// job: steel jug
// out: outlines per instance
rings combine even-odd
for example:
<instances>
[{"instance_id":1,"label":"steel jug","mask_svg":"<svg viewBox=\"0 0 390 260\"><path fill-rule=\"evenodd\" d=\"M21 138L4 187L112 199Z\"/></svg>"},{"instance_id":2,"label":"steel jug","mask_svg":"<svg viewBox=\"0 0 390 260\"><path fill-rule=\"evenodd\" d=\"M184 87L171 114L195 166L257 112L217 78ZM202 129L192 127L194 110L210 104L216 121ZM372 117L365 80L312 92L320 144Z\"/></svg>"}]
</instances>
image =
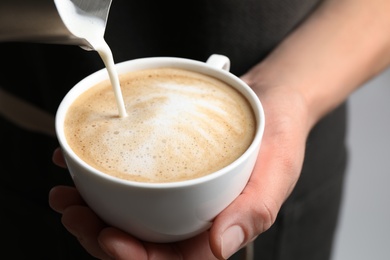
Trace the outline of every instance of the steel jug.
<instances>
[{"instance_id":1,"label":"steel jug","mask_svg":"<svg viewBox=\"0 0 390 260\"><path fill-rule=\"evenodd\" d=\"M91 26L100 26L102 30L98 31L103 34L105 29L112 0L0 0L0 42L34 42L56 44L77 45L85 49L92 50L93 48L91 44L80 32L80 28L87 23Z\"/></svg>"}]
</instances>

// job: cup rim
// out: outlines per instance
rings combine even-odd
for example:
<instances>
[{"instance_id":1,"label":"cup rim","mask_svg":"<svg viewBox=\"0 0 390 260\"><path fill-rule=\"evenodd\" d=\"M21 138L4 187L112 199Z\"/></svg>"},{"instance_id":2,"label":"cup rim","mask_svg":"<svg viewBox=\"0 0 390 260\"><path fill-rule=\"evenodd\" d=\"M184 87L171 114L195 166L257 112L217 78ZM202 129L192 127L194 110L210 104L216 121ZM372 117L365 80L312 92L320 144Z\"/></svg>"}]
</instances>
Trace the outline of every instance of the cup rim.
<instances>
[{"instance_id":1,"label":"cup rim","mask_svg":"<svg viewBox=\"0 0 390 260\"><path fill-rule=\"evenodd\" d=\"M256 130L255 135L250 145L242 155L228 165L212 173L197 178L186 180L173 182L159 183L152 183L127 180L107 174L99 170L94 168L82 160L73 150L68 144L63 130L64 120L69 106L79 95L100 82L109 78L106 68L103 68L87 76L74 85L64 97L57 110L55 118L55 128L57 137L61 147L79 165L87 169L91 174L118 184L143 188L181 188L207 182L220 177L239 165L251 155L260 145L264 133L265 121L265 115L261 102L253 90L242 80L233 74L227 71L213 67L205 62L183 58L163 56L159 57L150 57L134 59L116 63L115 67L119 75L126 72L138 70L162 67L173 67L195 71L195 72L207 74L225 82L236 89L240 86L239 90L248 100L254 112L256 121Z\"/></svg>"}]
</instances>

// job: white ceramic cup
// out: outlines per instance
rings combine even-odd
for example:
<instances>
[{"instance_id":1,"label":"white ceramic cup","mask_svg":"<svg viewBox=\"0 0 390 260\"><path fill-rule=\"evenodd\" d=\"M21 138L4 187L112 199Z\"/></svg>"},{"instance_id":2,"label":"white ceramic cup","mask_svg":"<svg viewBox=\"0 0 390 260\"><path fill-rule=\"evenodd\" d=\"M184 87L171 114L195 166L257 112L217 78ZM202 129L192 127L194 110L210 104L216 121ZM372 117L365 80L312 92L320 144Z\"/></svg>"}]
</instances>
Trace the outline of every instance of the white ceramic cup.
<instances>
[{"instance_id":1,"label":"white ceramic cup","mask_svg":"<svg viewBox=\"0 0 390 260\"><path fill-rule=\"evenodd\" d=\"M69 170L76 187L86 202L96 214L108 224L123 230L145 241L158 242L171 242L186 239L196 235L206 230L211 226L213 219L235 199L242 191L246 185L253 170L259 151L265 123L264 111L258 97L246 83L228 71L230 67L230 61L226 56L214 54L205 62L180 58L162 57L137 59L115 64L119 75L130 71L160 67L175 67L210 75L223 81L240 91L248 100L254 110L256 121L256 131L255 136L249 148L235 161L226 167L206 176L190 180L168 183L145 183L129 181L110 176L93 168L80 159L72 150L66 140L64 132L64 121L66 113L69 107L80 94L101 81L108 79L107 71L103 69L92 74L81 81L72 88L60 104L56 116L56 133Z\"/></svg>"}]
</instances>

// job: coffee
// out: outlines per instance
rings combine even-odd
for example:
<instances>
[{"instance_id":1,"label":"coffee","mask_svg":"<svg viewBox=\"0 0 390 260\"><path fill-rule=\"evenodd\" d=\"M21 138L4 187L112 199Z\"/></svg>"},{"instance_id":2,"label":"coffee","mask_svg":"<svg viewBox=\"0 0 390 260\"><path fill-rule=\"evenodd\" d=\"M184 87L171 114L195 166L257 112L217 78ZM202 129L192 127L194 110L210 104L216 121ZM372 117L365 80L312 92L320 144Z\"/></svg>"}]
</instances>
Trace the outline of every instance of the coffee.
<instances>
[{"instance_id":1,"label":"coffee","mask_svg":"<svg viewBox=\"0 0 390 260\"><path fill-rule=\"evenodd\" d=\"M166 182L173 182L197 178L215 172L236 160L245 152L253 140L256 130L256 120L250 104L238 91L218 79L198 73L174 68L159 68L129 72L120 76L121 87L128 117L119 117L115 97L109 81L104 81L83 93L69 108L65 121L65 135L70 146L79 157L93 167L103 172L117 177L134 181L159 183Z\"/></svg>"}]
</instances>

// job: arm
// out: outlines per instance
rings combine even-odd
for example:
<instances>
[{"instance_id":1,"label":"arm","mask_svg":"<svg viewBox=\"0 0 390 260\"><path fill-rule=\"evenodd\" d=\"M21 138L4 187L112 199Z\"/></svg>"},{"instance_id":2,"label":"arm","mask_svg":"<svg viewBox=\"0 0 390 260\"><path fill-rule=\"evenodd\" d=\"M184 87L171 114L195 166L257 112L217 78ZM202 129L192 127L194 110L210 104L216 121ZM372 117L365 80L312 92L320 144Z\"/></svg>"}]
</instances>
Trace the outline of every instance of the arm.
<instances>
[{"instance_id":1,"label":"arm","mask_svg":"<svg viewBox=\"0 0 390 260\"><path fill-rule=\"evenodd\" d=\"M52 207L63 214L63 223L81 242L90 253L103 258L106 253L119 259L145 259L149 257L176 259L224 259L265 231L272 225L280 208L293 189L299 177L304 157L306 139L312 127L326 114L343 102L355 89L387 67L390 62L390 17L387 12L390 8L390 1L382 0L328 0L303 24L288 37L265 59L242 77L258 94L265 108L267 120L266 129L258 161L250 181L242 194L225 210L216 218L210 231L190 240L164 246L141 242L114 228L106 228L82 202L75 191L58 188L51 192L50 201Z\"/></svg>"},{"instance_id":2,"label":"arm","mask_svg":"<svg viewBox=\"0 0 390 260\"><path fill-rule=\"evenodd\" d=\"M292 88L301 95L306 106L310 111L310 119L308 127L312 127L321 117L341 103L357 88L387 67L390 62L390 18L388 13L390 9L390 1L386 0L328 0L303 24L293 33L263 62L259 64L243 77L256 89L264 93L264 88L283 87Z\"/></svg>"},{"instance_id":3,"label":"arm","mask_svg":"<svg viewBox=\"0 0 390 260\"><path fill-rule=\"evenodd\" d=\"M224 217L224 223L219 224L220 218L215 221L212 231L221 225L221 229L212 233L211 245L214 253L222 252L223 238L219 236L230 226L238 224L243 230L245 243L269 228L276 218L279 209L294 187L299 177L303 161L306 140L311 129L322 117L342 103L354 90L386 68L390 63L390 17L387 13L390 9L390 1L382 0L328 0L323 3L307 20L290 35L264 60L241 77L258 93L264 106L266 115L266 129L259 158L259 164L253 173L251 181L240 198L228 209L218 217ZM227 224L227 219L233 219L238 213L237 220ZM246 204L244 209L238 207Z\"/></svg>"}]
</instances>

